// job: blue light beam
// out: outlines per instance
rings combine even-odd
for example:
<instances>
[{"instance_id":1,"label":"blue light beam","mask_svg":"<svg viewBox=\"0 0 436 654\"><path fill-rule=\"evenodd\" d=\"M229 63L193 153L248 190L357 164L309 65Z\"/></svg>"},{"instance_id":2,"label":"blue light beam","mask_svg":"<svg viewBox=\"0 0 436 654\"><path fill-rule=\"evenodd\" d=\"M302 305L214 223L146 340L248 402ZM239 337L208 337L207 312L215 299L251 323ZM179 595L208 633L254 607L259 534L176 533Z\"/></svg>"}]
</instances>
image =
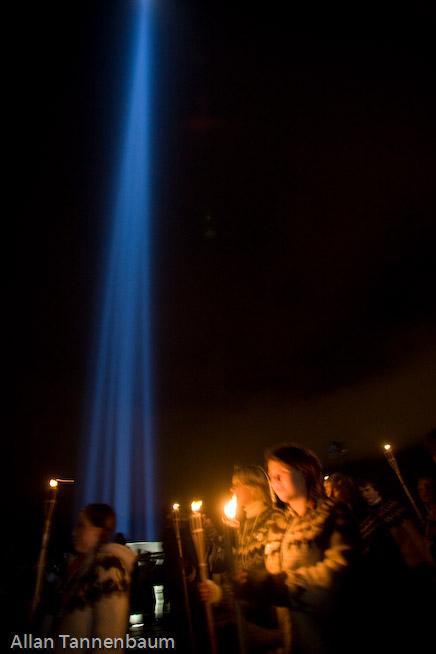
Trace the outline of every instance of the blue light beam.
<instances>
[{"instance_id":1,"label":"blue light beam","mask_svg":"<svg viewBox=\"0 0 436 654\"><path fill-rule=\"evenodd\" d=\"M150 142L151 34L151 2L141 1L136 8L138 13L128 110L116 201L103 286L101 291L102 305L98 334L90 419L85 435L87 442L84 459L78 469L85 467L81 504L98 501L110 503L117 512L117 530L132 540L156 540L155 446L153 441L152 334L152 294Z\"/></svg>"}]
</instances>

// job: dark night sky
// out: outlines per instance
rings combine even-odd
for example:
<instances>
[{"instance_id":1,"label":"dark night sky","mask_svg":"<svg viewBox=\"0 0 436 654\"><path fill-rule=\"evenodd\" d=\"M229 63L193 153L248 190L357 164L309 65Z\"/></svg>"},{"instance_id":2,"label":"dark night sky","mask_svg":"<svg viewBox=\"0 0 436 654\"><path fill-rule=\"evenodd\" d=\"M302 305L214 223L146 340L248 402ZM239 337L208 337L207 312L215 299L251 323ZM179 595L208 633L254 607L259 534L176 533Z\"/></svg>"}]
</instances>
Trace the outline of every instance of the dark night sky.
<instances>
[{"instance_id":1,"label":"dark night sky","mask_svg":"<svg viewBox=\"0 0 436 654\"><path fill-rule=\"evenodd\" d=\"M314 448L329 468L327 450L332 439L346 442L349 461L374 457L387 437L400 448L421 443L424 434L436 426L435 179L435 127L434 44L424 16L408 16L402 31L394 28L343 36L321 26L310 30L283 11L265 16L265 11L223 8L222 3L162 2L156 34L154 151L155 237L155 297L157 433L166 455L160 470L165 501L210 497L226 491L233 463L262 463L263 448L280 440L296 440ZM30 4L16 46L18 56L10 72L10 166L16 221L11 289L14 396L12 456L28 480L14 495L12 507L38 504L46 477L75 475L101 261L124 113L131 2L89 2Z\"/></svg>"}]
</instances>

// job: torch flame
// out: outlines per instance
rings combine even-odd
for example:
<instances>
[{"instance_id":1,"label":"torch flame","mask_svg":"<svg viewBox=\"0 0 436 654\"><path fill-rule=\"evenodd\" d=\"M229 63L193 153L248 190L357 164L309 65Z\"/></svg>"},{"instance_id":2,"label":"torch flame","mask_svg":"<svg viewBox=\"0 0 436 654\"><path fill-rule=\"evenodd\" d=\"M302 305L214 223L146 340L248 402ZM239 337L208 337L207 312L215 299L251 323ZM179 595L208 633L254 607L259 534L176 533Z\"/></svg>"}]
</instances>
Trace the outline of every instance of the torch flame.
<instances>
[{"instance_id":1,"label":"torch flame","mask_svg":"<svg viewBox=\"0 0 436 654\"><path fill-rule=\"evenodd\" d=\"M55 479L50 479L49 483L50 487L54 488L58 486L58 481Z\"/></svg>"},{"instance_id":2,"label":"torch flame","mask_svg":"<svg viewBox=\"0 0 436 654\"><path fill-rule=\"evenodd\" d=\"M224 512L227 518L233 520L234 520L236 515L237 509L237 499L235 495L233 495L232 499L226 504L224 508Z\"/></svg>"},{"instance_id":3,"label":"torch flame","mask_svg":"<svg viewBox=\"0 0 436 654\"><path fill-rule=\"evenodd\" d=\"M176 504L173 504L172 509L176 511L177 510L181 507L180 506L178 503L174 503Z\"/></svg>"},{"instance_id":4,"label":"torch flame","mask_svg":"<svg viewBox=\"0 0 436 654\"><path fill-rule=\"evenodd\" d=\"M390 444L386 444L385 446L384 444L384 448L387 452L388 451L391 449L391 445Z\"/></svg>"},{"instance_id":5,"label":"torch flame","mask_svg":"<svg viewBox=\"0 0 436 654\"><path fill-rule=\"evenodd\" d=\"M191 504L191 510L194 512L199 512L201 508L202 504L202 501L193 501Z\"/></svg>"}]
</instances>

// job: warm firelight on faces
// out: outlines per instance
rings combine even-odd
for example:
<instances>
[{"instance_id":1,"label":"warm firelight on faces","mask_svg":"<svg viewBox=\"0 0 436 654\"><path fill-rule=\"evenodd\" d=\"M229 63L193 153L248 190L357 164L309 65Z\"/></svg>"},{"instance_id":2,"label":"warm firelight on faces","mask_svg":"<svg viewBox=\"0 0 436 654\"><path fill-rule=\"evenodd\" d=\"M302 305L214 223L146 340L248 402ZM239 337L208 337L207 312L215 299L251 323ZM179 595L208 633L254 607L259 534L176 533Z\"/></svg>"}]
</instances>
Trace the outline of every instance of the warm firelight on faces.
<instances>
[{"instance_id":1,"label":"warm firelight on faces","mask_svg":"<svg viewBox=\"0 0 436 654\"><path fill-rule=\"evenodd\" d=\"M237 503L242 507L246 507L255 501L256 498L254 496L251 487L240 482L239 478L237 476L233 476L232 481L232 485L230 489L232 496L236 496Z\"/></svg>"},{"instance_id":2,"label":"warm firelight on faces","mask_svg":"<svg viewBox=\"0 0 436 654\"><path fill-rule=\"evenodd\" d=\"M288 503L293 500L304 498L306 497L306 486L302 472L293 467L289 467L275 460L270 460L268 464L268 470L272 488L281 501Z\"/></svg>"}]
</instances>

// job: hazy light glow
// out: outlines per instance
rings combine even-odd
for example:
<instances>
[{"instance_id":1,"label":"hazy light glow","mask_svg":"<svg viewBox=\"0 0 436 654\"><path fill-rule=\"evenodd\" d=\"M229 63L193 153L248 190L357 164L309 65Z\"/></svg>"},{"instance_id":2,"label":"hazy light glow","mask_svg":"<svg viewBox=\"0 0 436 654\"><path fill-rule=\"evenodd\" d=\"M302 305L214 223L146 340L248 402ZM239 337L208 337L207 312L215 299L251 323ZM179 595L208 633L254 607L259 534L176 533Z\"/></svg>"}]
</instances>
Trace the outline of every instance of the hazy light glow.
<instances>
[{"instance_id":1,"label":"hazy light glow","mask_svg":"<svg viewBox=\"0 0 436 654\"><path fill-rule=\"evenodd\" d=\"M123 150L121 157L108 254L101 292L102 306L97 336L96 357L89 422L85 436L88 442L85 458L86 470L82 503L107 502L115 508L117 515L117 530L132 540L156 540L155 510L155 455L153 439L152 336L151 258L150 125L151 2L140 2L135 6L136 18L133 59L128 97Z\"/></svg>"},{"instance_id":2,"label":"hazy light glow","mask_svg":"<svg viewBox=\"0 0 436 654\"><path fill-rule=\"evenodd\" d=\"M237 511L237 499L235 495L233 495L232 499L225 505L224 510L225 516L230 519L233 520L235 519Z\"/></svg>"},{"instance_id":3,"label":"hazy light glow","mask_svg":"<svg viewBox=\"0 0 436 654\"><path fill-rule=\"evenodd\" d=\"M191 504L191 508L192 512L197 513L201 510L202 505L202 501L193 501Z\"/></svg>"}]
</instances>

